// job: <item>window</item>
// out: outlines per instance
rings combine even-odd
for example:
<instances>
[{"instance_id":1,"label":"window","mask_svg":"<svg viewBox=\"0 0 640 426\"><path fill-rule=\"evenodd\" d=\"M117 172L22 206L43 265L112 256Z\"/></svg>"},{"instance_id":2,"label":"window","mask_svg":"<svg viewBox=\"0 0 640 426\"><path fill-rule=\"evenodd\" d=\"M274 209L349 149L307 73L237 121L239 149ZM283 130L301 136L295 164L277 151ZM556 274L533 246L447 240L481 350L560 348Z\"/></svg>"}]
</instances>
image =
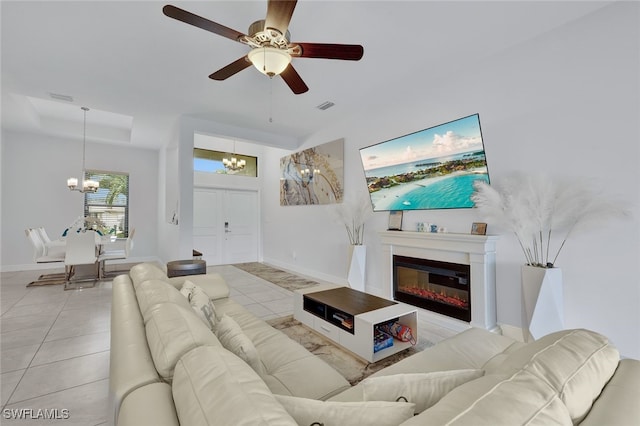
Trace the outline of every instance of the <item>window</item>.
<instances>
[{"instance_id":1,"label":"window","mask_svg":"<svg viewBox=\"0 0 640 426\"><path fill-rule=\"evenodd\" d=\"M92 227L100 232L104 235L114 235L120 238L125 238L128 236L129 226L128 220L129 212L129 175L124 173L107 172L86 170L86 178L99 181L99 189L94 193L84 193L84 216L93 222Z\"/></svg>"},{"instance_id":2,"label":"window","mask_svg":"<svg viewBox=\"0 0 640 426\"><path fill-rule=\"evenodd\" d=\"M223 152L210 150L199 148L194 148L194 171L222 174L257 177L257 157L238 154L231 154ZM231 170L225 167L223 163L223 158L231 159L233 157L239 160L244 160L246 164L244 168L237 170Z\"/></svg>"}]
</instances>

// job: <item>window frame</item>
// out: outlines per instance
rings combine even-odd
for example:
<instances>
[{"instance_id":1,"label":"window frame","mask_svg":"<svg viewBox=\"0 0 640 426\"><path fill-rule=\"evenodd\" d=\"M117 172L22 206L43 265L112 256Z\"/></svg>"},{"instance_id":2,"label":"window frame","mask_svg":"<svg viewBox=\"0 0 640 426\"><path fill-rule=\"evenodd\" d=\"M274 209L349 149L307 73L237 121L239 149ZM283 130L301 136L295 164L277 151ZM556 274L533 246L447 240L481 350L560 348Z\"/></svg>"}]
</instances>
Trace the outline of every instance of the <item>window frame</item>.
<instances>
[{"instance_id":1,"label":"window frame","mask_svg":"<svg viewBox=\"0 0 640 426\"><path fill-rule=\"evenodd\" d=\"M93 170L86 170L85 173L84 179L88 179L97 180L99 183L104 177L122 176L126 176L126 192L121 192L119 193L125 197L125 203L114 203L110 204L106 203L106 194L104 203L91 202L91 199L94 193L84 193L83 207L84 217L89 217L91 214L91 207L117 209L122 209L123 219L123 234L118 238L127 238L129 234L130 192L130 173L113 171ZM99 191L106 189L101 185Z\"/></svg>"}]
</instances>

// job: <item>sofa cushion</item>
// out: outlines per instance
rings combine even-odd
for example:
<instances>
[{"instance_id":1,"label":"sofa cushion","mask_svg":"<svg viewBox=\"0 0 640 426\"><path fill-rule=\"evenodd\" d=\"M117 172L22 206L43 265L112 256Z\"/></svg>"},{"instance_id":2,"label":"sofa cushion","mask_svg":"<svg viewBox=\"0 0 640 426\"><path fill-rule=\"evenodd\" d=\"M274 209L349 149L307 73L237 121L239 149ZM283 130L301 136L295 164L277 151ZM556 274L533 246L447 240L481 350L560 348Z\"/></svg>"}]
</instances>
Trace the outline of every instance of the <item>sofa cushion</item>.
<instances>
[{"instance_id":1,"label":"sofa cushion","mask_svg":"<svg viewBox=\"0 0 640 426\"><path fill-rule=\"evenodd\" d=\"M620 361L616 372L612 378L607 384L598 398L594 403L586 418L579 425L583 426L622 425L636 424L640 424L640 405L637 398L640 394L640 361L626 358Z\"/></svg>"},{"instance_id":2,"label":"sofa cushion","mask_svg":"<svg viewBox=\"0 0 640 426\"><path fill-rule=\"evenodd\" d=\"M510 376L496 374L488 375L466 383L454 389L433 406L420 414L402 424L402 426L442 425L469 426L545 426L556 425L571 426L572 422L566 407L558 397L554 389L531 373L522 370Z\"/></svg>"},{"instance_id":3,"label":"sofa cushion","mask_svg":"<svg viewBox=\"0 0 640 426\"><path fill-rule=\"evenodd\" d=\"M579 423L589 411L593 402L598 396L615 371L619 361L619 351L611 345L606 337L589 330L575 329L577 330L566 330L550 334L510 354L497 370L508 374L521 368L535 375L549 384L558 394L567 407L574 422Z\"/></svg>"},{"instance_id":4,"label":"sofa cushion","mask_svg":"<svg viewBox=\"0 0 640 426\"><path fill-rule=\"evenodd\" d=\"M211 331L215 332L216 325L219 319L216 313L214 305L207 294L201 288L187 279L182 286L180 292L188 301L190 305L199 317Z\"/></svg>"},{"instance_id":5,"label":"sofa cushion","mask_svg":"<svg viewBox=\"0 0 640 426\"><path fill-rule=\"evenodd\" d=\"M294 418L298 425L321 425L358 426L365 425L388 426L396 426L414 416L414 404L403 402L372 401L358 402L342 402L324 401L288 396L276 395L276 399L281 403L290 415Z\"/></svg>"},{"instance_id":6,"label":"sofa cushion","mask_svg":"<svg viewBox=\"0 0 640 426\"><path fill-rule=\"evenodd\" d=\"M206 345L221 346L217 338L197 316L191 308L185 308L176 304L166 303L164 304L156 305L150 309L149 319L145 325L147 340L156 369L164 381L171 382L175 365L182 355L197 347Z\"/></svg>"},{"instance_id":7,"label":"sofa cushion","mask_svg":"<svg viewBox=\"0 0 640 426\"><path fill-rule=\"evenodd\" d=\"M395 401L402 400L416 404L415 413L419 413L432 406L457 386L480 377L484 374L484 371L475 369L468 369L464 370L452 370L439 372L402 374L368 378L362 381L364 401Z\"/></svg>"},{"instance_id":8,"label":"sofa cushion","mask_svg":"<svg viewBox=\"0 0 640 426\"><path fill-rule=\"evenodd\" d=\"M283 426L297 426L295 422L274 396L257 374L243 361L223 348L207 346L195 349L184 355L177 363L172 387L173 395L180 424L185 425L252 426L272 425Z\"/></svg>"},{"instance_id":9,"label":"sofa cushion","mask_svg":"<svg viewBox=\"0 0 640 426\"><path fill-rule=\"evenodd\" d=\"M129 274L135 289L143 282L154 279L167 280L167 276L165 272L159 267L153 263L145 262L147 263L143 263L135 265L130 269Z\"/></svg>"},{"instance_id":10,"label":"sofa cushion","mask_svg":"<svg viewBox=\"0 0 640 426\"><path fill-rule=\"evenodd\" d=\"M162 280L156 279L152 279L143 282L138 285L136 289L136 295L139 307L145 323L148 321L150 309L156 305L163 303L174 303L186 308L191 308L187 299L175 288Z\"/></svg>"},{"instance_id":11,"label":"sofa cushion","mask_svg":"<svg viewBox=\"0 0 640 426\"><path fill-rule=\"evenodd\" d=\"M324 400L351 387L348 381L331 366L280 331L275 329L262 320L257 318L243 307L230 299L223 299L213 301L217 312L232 317L240 326L243 332L253 343L259 353L265 372L262 377L272 393ZM299 374L302 370L306 374Z\"/></svg>"},{"instance_id":12,"label":"sofa cushion","mask_svg":"<svg viewBox=\"0 0 640 426\"><path fill-rule=\"evenodd\" d=\"M402 360L369 376L374 377L411 373L423 373L450 370L467 369L481 369L488 361L517 344L516 340L479 328L471 328L440 342L436 345ZM331 398L336 401L363 401L363 387L359 384Z\"/></svg>"},{"instance_id":13,"label":"sofa cushion","mask_svg":"<svg viewBox=\"0 0 640 426\"><path fill-rule=\"evenodd\" d=\"M259 374L264 374L264 368L258 352L252 342L243 332L240 326L232 318L225 314L220 320L216 328L216 334L221 344L228 350L233 353L244 361Z\"/></svg>"}]
</instances>

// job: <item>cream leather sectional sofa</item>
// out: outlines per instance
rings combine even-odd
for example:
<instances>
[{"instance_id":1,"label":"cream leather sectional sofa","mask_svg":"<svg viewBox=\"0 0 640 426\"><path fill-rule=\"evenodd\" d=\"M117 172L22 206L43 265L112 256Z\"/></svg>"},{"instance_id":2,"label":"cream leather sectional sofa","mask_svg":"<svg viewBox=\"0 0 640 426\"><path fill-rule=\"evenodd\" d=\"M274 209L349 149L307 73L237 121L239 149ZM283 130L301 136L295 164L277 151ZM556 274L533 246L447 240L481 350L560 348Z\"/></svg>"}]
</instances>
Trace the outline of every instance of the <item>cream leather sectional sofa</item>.
<instances>
[{"instance_id":1,"label":"cream leather sectional sofa","mask_svg":"<svg viewBox=\"0 0 640 426\"><path fill-rule=\"evenodd\" d=\"M162 269L153 264L140 264L132 268L129 274L116 277L113 283L110 378L111 422L119 426L164 425L300 425L322 424L326 426L373 425L564 425L579 424L587 426L640 424L640 361L625 359L620 361L618 351L601 335L585 330L566 330L527 344L479 329L471 329L382 370L353 387L331 367L230 299L228 286L218 274L168 278ZM260 364L251 366L226 348L200 317L179 290L187 279L199 286L213 302L216 316L232 318L257 351Z\"/></svg>"}]
</instances>

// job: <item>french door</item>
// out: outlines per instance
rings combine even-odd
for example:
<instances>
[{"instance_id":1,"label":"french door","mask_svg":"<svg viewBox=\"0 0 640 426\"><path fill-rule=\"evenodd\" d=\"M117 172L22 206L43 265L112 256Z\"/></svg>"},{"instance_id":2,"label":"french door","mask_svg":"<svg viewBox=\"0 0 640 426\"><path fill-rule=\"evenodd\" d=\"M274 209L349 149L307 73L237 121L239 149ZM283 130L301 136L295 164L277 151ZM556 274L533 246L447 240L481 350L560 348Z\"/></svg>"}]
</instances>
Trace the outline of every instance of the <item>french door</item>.
<instances>
[{"instance_id":1,"label":"french door","mask_svg":"<svg viewBox=\"0 0 640 426\"><path fill-rule=\"evenodd\" d=\"M259 216L258 194L256 191L201 188L194 188L194 225L193 232L194 248L203 254L203 259L210 265L254 262L258 260L259 230L258 224Z\"/></svg>"}]
</instances>

